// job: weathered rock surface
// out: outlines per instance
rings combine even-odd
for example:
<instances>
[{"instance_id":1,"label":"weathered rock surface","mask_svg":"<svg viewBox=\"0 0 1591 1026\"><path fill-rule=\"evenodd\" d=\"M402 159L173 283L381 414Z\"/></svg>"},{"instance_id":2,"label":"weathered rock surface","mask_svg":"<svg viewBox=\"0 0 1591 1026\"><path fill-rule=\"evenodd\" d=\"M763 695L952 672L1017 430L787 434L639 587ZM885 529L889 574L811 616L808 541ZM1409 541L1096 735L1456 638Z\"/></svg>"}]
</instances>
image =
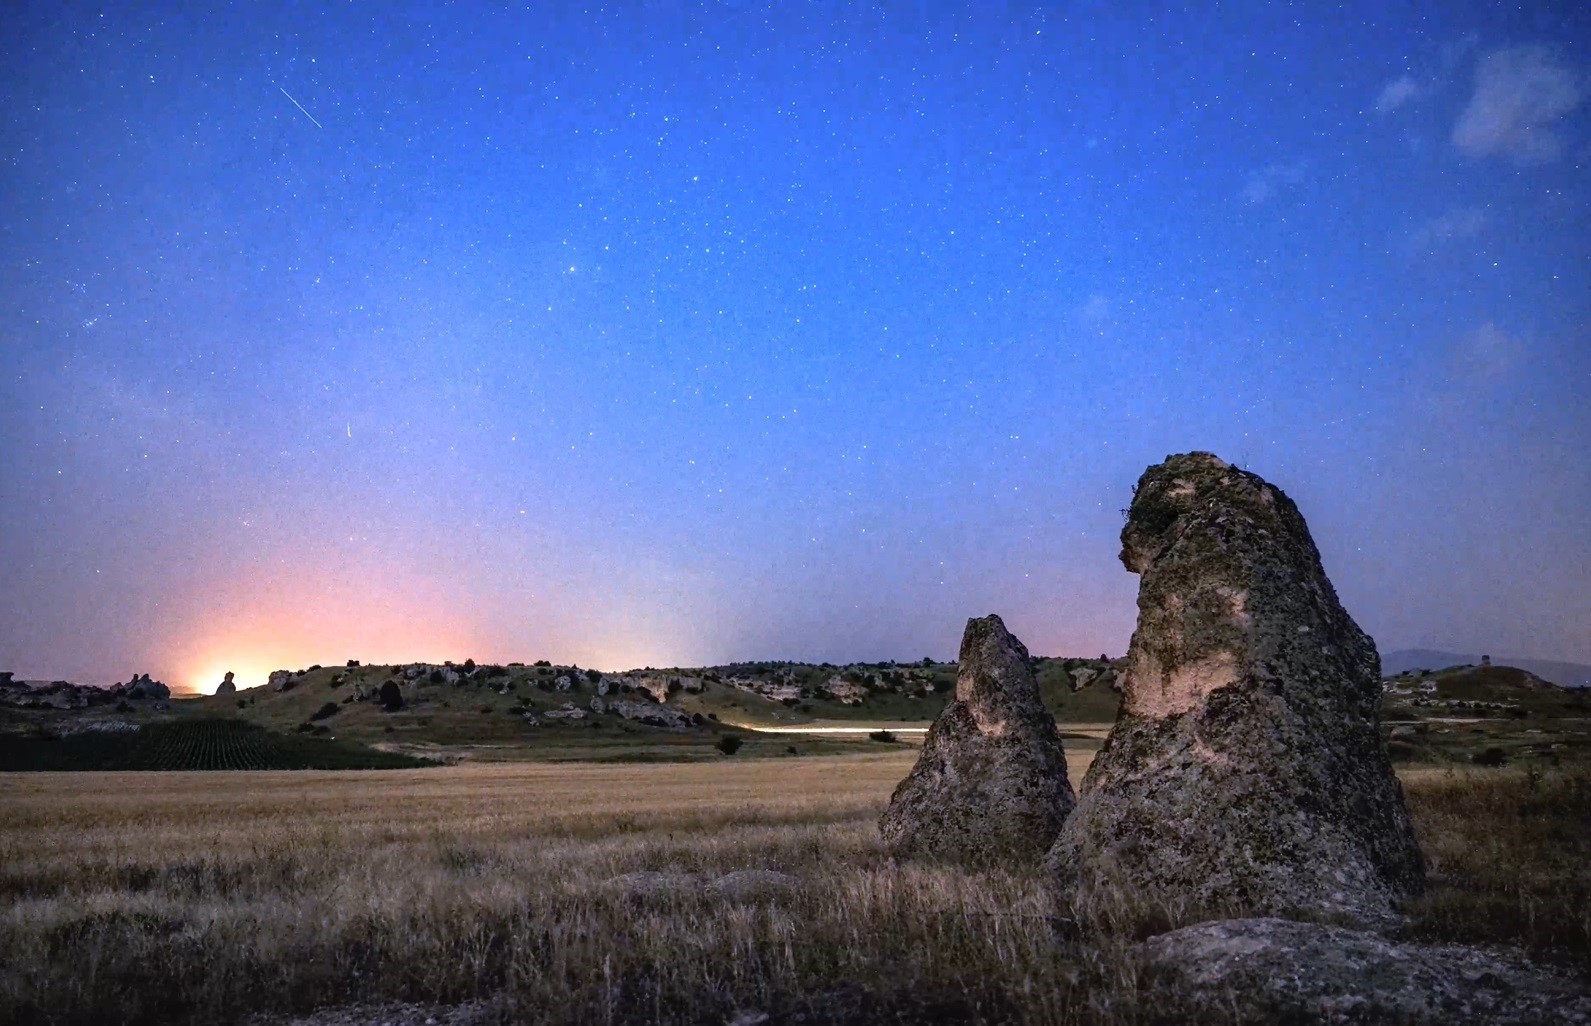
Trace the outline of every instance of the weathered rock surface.
<instances>
[{"instance_id":1,"label":"weathered rock surface","mask_svg":"<svg viewBox=\"0 0 1591 1026\"><path fill-rule=\"evenodd\" d=\"M298 677L293 671L285 670L272 671L268 676L268 684L273 691L284 692L292 689L298 682Z\"/></svg>"},{"instance_id":2,"label":"weathered rock surface","mask_svg":"<svg viewBox=\"0 0 1591 1026\"><path fill-rule=\"evenodd\" d=\"M228 670L224 675L224 680L216 687L215 695L235 695L237 688L234 679L234 673Z\"/></svg>"},{"instance_id":3,"label":"weathered rock surface","mask_svg":"<svg viewBox=\"0 0 1591 1026\"><path fill-rule=\"evenodd\" d=\"M1591 1022L1591 993L1582 985L1516 957L1462 946L1394 943L1374 933L1269 918L1207 922L1151 938L1138 949L1149 971L1151 994L1163 996L1165 1006L1223 1023L1569 1024Z\"/></svg>"},{"instance_id":4,"label":"weathered rock surface","mask_svg":"<svg viewBox=\"0 0 1591 1026\"><path fill-rule=\"evenodd\" d=\"M969 620L962 640L955 696L929 730L920 756L909 776L897 787L879 824L886 846L898 857L918 856L971 863L1039 858L1048 849L1074 803L1061 741L1053 719L1042 703L1024 645L1008 632L998 615Z\"/></svg>"},{"instance_id":5,"label":"weathered rock surface","mask_svg":"<svg viewBox=\"0 0 1591 1026\"><path fill-rule=\"evenodd\" d=\"M498 1026L510 1017L503 998L496 997L452 1006L402 1003L362 1004L322 1008L308 1013L282 1014L259 1013L246 1020L247 1026Z\"/></svg>"},{"instance_id":6,"label":"weathered rock surface","mask_svg":"<svg viewBox=\"0 0 1591 1026\"><path fill-rule=\"evenodd\" d=\"M799 886L799 880L793 875L779 871L766 869L748 869L729 872L708 883L707 890L711 895L733 902L749 901L788 894Z\"/></svg>"},{"instance_id":7,"label":"weathered rock surface","mask_svg":"<svg viewBox=\"0 0 1591 1026\"><path fill-rule=\"evenodd\" d=\"M676 708L653 704L649 702L620 699L608 702L608 711L630 720L648 725L676 729L682 729L693 725L690 715Z\"/></svg>"},{"instance_id":8,"label":"weathered rock surface","mask_svg":"<svg viewBox=\"0 0 1591 1026\"><path fill-rule=\"evenodd\" d=\"M1397 901L1423 887L1423 867L1402 797L1377 728L1381 694L1377 649L1339 604L1300 512L1280 489L1207 453L1192 453L1149 468L1138 482L1122 535L1124 565L1141 575L1138 624L1130 646L1120 716L1082 785L1079 801L1050 855L1051 866L1076 915L1124 927L1157 922L1173 925L1231 916L1274 916L1382 925L1392 922Z\"/></svg>"}]
</instances>

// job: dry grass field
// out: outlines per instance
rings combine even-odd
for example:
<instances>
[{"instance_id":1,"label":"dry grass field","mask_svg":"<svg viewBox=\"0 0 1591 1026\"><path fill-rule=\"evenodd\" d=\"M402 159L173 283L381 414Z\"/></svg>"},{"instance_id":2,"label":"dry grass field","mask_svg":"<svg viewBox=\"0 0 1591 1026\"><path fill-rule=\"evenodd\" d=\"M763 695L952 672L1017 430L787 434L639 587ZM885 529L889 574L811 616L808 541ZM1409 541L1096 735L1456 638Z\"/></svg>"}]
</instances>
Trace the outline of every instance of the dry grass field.
<instances>
[{"instance_id":1,"label":"dry grass field","mask_svg":"<svg viewBox=\"0 0 1591 1026\"><path fill-rule=\"evenodd\" d=\"M1129 941L1079 943L1059 927L1041 871L971 872L891 863L880 849L874 818L915 755L914 748L842 757L643 765L491 764L418 771L0 775L0 1018L16 1022L229 1022L360 1002L411 1001L447 1005L482 999L488 1015L535 1023L726 1022L743 1009L767 1011L776 1022L964 1021L1056 1023L1156 1022L1157 1010L1137 1006ZM1591 782L1582 777L1487 770L1413 770L1404 781L1437 884L1412 912L1415 936L1520 944L1583 973L1591 968ZM703 880L744 868L778 870L798 879L795 887L725 895L698 888L625 888L613 879L639 870L699 874ZM1071 768L1080 781L1086 753Z\"/></svg>"}]
</instances>

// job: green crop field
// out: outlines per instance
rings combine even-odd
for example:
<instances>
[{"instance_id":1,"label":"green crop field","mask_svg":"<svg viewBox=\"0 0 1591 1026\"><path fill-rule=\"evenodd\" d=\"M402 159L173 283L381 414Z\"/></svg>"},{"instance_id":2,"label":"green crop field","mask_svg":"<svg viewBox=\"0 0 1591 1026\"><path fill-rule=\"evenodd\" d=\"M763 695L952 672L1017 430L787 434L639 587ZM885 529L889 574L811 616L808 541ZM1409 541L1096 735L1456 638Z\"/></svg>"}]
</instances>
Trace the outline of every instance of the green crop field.
<instances>
[{"instance_id":1,"label":"green crop field","mask_svg":"<svg viewBox=\"0 0 1591 1026\"><path fill-rule=\"evenodd\" d=\"M130 731L87 731L60 737L35 735L9 738L0 751L0 771L56 770L258 770L281 769L396 769L432 765L427 761L347 741L276 733L239 720L207 718L151 723Z\"/></svg>"}]
</instances>

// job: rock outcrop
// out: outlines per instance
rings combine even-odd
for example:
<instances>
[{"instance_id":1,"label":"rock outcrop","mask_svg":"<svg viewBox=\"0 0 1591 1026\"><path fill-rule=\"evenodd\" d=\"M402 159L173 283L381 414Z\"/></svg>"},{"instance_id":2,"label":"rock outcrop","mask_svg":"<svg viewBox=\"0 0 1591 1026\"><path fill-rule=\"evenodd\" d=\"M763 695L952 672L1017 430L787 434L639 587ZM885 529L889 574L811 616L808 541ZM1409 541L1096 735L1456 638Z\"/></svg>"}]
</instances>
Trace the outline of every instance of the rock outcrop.
<instances>
[{"instance_id":1,"label":"rock outcrop","mask_svg":"<svg viewBox=\"0 0 1591 1026\"><path fill-rule=\"evenodd\" d=\"M1378 728L1381 692L1376 648L1340 605L1300 512L1280 489L1207 453L1191 453L1149 468L1138 482L1123 534L1122 562L1140 577L1138 622L1129 651L1120 716L1083 783L1077 807L1060 834L1049 861L1073 913L1086 920L1130 929L1146 924L1177 925L1211 918L1273 916L1380 926L1392 922L1398 901L1423 887L1423 864Z\"/></svg>"},{"instance_id":2,"label":"rock outcrop","mask_svg":"<svg viewBox=\"0 0 1591 1026\"><path fill-rule=\"evenodd\" d=\"M228 670L224 675L224 679L217 687L215 691L215 695L235 695L237 688L234 679L234 673Z\"/></svg>"},{"instance_id":3,"label":"rock outcrop","mask_svg":"<svg viewBox=\"0 0 1591 1026\"><path fill-rule=\"evenodd\" d=\"M1246 919L1202 923L1157 936L1141 944L1136 953L1148 970L1148 998L1167 1021L1192 1020L1243 1024L1316 1023L1535 1024L1585 1022L1591 1019L1591 994L1584 985L1511 955L1460 946L1392 942L1375 933L1276 919Z\"/></svg>"},{"instance_id":4,"label":"rock outcrop","mask_svg":"<svg viewBox=\"0 0 1591 1026\"><path fill-rule=\"evenodd\" d=\"M673 729L683 729L692 726L691 715L670 706L655 705L651 703L621 699L607 702L607 711L623 718L648 725Z\"/></svg>"},{"instance_id":5,"label":"rock outcrop","mask_svg":"<svg viewBox=\"0 0 1591 1026\"><path fill-rule=\"evenodd\" d=\"M920 756L909 776L897 787L879 824L886 846L896 856L916 856L967 863L1039 859L1050 846L1074 802L1061 742L1053 719L1042 703L1024 645L1008 632L998 615L968 621L961 646L955 696L929 730Z\"/></svg>"},{"instance_id":6,"label":"rock outcrop","mask_svg":"<svg viewBox=\"0 0 1591 1026\"><path fill-rule=\"evenodd\" d=\"M168 699L171 693L169 687L162 682L151 679L150 675L146 673L141 675L135 673L126 684L119 685L112 691L125 699Z\"/></svg>"}]
</instances>

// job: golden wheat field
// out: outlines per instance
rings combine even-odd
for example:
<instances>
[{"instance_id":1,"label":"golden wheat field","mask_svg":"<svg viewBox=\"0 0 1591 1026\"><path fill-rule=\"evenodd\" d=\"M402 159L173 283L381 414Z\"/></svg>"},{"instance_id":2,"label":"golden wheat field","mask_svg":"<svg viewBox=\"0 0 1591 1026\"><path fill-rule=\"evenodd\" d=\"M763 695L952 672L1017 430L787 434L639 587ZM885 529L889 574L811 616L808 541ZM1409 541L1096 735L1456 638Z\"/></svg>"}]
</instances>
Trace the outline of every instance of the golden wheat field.
<instances>
[{"instance_id":1,"label":"golden wheat field","mask_svg":"<svg viewBox=\"0 0 1591 1026\"><path fill-rule=\"evenodd\" d=\"M969 871L892 863L881 850L874 820L916 753L905 748L887 753L825 758L662 764L490 764L415 771L343 772L20 774L0 778L0 1013L10 1022L233 1022L343 1005L406 1001L446 1007L476 1001L486 1017L529 1022L727 1022L749 1008L789 1022L958 1021L1055 1023L1155 1021L1155 1010L1138 1006L1131 962L1108 944L1077 944L1054 914L1042 869ZM1437 886L1412 912L1417 936L1517 943L1585 972L1591 928L1591 787L1584 778L1496 770L1416 771L1404 781ZM1081 781L1087 754L1074 756L1072 779Z\"/></svg>"}]
</instances>

